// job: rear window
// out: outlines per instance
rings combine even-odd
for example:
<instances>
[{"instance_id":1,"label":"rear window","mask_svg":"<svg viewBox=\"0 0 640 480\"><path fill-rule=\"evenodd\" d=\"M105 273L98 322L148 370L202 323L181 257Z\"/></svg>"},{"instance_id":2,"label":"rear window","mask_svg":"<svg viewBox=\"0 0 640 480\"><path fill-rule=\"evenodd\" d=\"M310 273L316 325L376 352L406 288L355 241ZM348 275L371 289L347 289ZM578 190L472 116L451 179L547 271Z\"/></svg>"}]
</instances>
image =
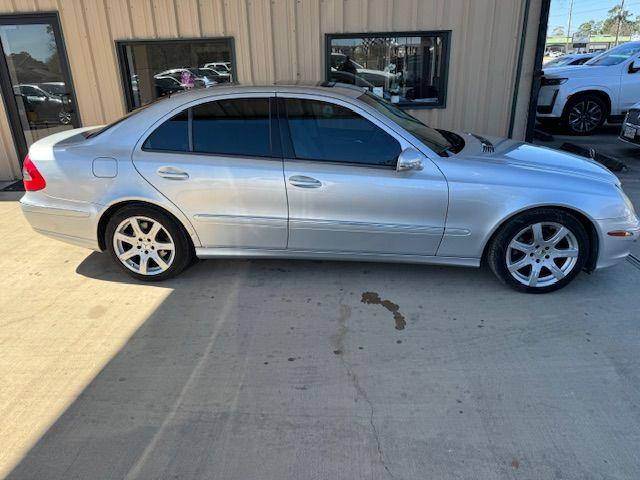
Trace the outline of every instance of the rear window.
<instances>
[{"instance_id":1,"label":"rear window","mask_svg":"<svg viewBox=\"0 0 640 480\"><path fill-rule=\"evenodd\" d=\"M192 108L193 152L226 155L261 156L271 156L269 98L240 98L214 101L201 104Z\"/></svg>"},{"instance_id":2,"label":"rear window","mask_svg":"<svg viewBox=\"0 0 640 480\"><path fill-rule=\"evenodd\" d=\"M84 132L85 138L92 138L99 135L120 123L125 120L141 112L148 107L156 102L145 105L135 110L128 113L111 123L101 127L94 129L88 130Z\"/></svg>"}]
</instances>

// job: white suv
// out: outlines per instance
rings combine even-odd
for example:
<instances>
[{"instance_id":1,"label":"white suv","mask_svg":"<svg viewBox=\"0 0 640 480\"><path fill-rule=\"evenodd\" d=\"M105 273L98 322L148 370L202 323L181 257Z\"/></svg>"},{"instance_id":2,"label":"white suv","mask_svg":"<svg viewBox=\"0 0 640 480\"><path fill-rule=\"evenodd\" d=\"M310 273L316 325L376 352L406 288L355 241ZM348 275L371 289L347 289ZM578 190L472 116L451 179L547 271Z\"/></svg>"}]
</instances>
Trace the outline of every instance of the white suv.
<instances>
[{"instance_id":1,"label":"white suv","mask_svg":"<svg viewBox=\"0 0 640 480\"><path fill-rule=\"evenodd\" d=\"M625 112L640 100L640 42L629 42L614 48L594 58L579 66L560 67L543 72L537 108L537 118L542 124L560 122L569 133L580 135L589 135L608 118L612 120L621 119Z\"/></svg>"}]
</instances>

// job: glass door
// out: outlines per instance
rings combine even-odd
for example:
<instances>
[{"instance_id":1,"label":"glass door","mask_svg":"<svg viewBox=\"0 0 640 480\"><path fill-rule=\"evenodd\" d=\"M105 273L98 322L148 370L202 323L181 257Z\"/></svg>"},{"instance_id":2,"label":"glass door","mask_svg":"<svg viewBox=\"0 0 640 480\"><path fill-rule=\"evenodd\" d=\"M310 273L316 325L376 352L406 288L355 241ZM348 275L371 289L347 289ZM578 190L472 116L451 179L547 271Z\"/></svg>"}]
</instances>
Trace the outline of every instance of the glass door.
<instances>
[{"instance_id":1,"label":"glass door","mask_svg":"<svg viewBox=\"0 0 640 480\"><path fill-rule=\"evenodd\" d=\"M44 137L57 132L78 127L79 121L76 109L76 103L57 14L45 14L5 15L0 17L0 45L2 52L0 64L0 80L5 104L19 157L21 162L32 143Z\"/></svg>"}]
</instances>

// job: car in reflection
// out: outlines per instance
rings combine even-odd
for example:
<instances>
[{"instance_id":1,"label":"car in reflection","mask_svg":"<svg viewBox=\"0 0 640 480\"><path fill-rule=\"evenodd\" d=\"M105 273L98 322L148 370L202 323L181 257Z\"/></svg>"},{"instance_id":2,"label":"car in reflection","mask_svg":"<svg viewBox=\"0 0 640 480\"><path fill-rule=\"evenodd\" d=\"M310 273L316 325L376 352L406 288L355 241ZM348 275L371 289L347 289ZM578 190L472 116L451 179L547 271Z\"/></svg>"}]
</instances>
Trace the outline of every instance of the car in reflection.
<instances>
[{"instance_id":1,"label":"car in reflection","mask_svg":"<svg viewBox=\"0 0 640 480\"><path fill-rule=\"evenodd\" d=\"M210 62L204 64L202 68L208 68L213 69L217 73L222 76L227 78L227 82L232 80L231 67L231 62Z\"/></svg>"},{"instance_id":2,"label":"car in reflection","mask_svg":"<svg viewBox=\"0 0 640 480\"><path fill-rule=\"evenodd\" d=\"M156 98L164 97L176 92L183 90L186 88L181 84L179 80L171 76L165 76L155 75L154 78L154 83L155 93Z\"/></svg>"},{"instance_id":3,"label":"car in reflection","mask_svg":"<svg viewBox=\"0 0 640 480\"><path fill-rule=\"evenodd\" d=\"M623 141L635 145L640 146L640 102L633 105L628 111L623 122L619 138Z\"/></svg>"},{"instance_id":4,"label":"car in reflection","mask_svg":"<svg viewBox=\"0 0 640 480\"><path fill-rule=\"evenodd\" d=\"M14 94L22 98L27 117L30 124L34 125L38 125L55 123L65 125L72 123L72 106L68 96L64 96L56 94L50 92L51 85L35 83L33 84L19 84L13 86Z\"/></svg>"},{"instance_id":5,"label":"car in reflection","mask_svg":"<svg viewBox=\"0 0 640 480\"><path fill-rule=\"evenodd\" d=\"M341 53L333 52L331 55L331 76L338 72L345 72L354 74L371 84L377 87L383 87L389 91L395 91L397 88L398 78L398 74L383 70L367 69L346 55ZM351 64L350 68L346 63L348 59ZM355 71L348 72L351 69L355 69Z\"/></svg>"},{"instance_id":6,"label":"car in reflection","mask_svg":"<svg viewBox=\"0 0 640 480\"><path fill-rule=\"evenodd\" d=\"M207 87L215 85L219 83L223 83L226 81L213 70L204 68L174 68L158 73L157 76L170 76L182 82L182 78L186 75L190 76L193 80L194 84L193 87ZM188 85L182 85L188 88Z\"/></svg>"},{"instance_id":7,"label":"car in reflection","mask_svg":"<svg viewBox=\"0 0 640 480\"><path fill-rule=\"evenodd\" d=\"M486 263L503 282L521 292L546 293L566 286L583 270L597 270L623 261L640 235L640 222L617 177L596 161L514 140L433 128L360 87L326 82L310 85L230 85L207 89L194 89L154 102L107 126L79 129L55 134L33 143L24 162L24 194L20 206L34 230L69 243L108 252L119 267L138 280L159 281L181 273L195 258L282 258L403 262L476 267Z\"/></svg>"}]
</instances>

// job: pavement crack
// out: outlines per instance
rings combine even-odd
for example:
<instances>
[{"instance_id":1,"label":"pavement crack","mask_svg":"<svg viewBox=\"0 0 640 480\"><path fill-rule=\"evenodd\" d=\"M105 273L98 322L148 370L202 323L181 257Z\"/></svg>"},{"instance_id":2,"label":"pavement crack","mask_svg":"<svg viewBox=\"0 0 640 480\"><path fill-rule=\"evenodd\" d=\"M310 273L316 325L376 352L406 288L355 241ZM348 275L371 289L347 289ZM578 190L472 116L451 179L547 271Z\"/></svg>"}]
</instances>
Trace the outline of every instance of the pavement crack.
<instances>
[{"instance_id":1,"label":"pavement crack","mask_svg":"<svg viewBox=\"0 0 640 480\"><path fill-rule=\"evenodd\" d=\"M375 421L375 411L372 403L366 391L362 386L357 375L353 370L352 365L347 361L345 353L344 339L348 331L346 324L347 319L351 316L351 307L340 303L340 314L338 320L338 331L332 338L332 343L335 348L334 353L338 351L340 352L339 358L345 369L350 382L356 393L356 401L360 396L367 405L369 409L369 422L373 438L375 442L379 462L392 480L396 478L389 468L385 458L379 433Z\"/></svg>"}]
</instances>

